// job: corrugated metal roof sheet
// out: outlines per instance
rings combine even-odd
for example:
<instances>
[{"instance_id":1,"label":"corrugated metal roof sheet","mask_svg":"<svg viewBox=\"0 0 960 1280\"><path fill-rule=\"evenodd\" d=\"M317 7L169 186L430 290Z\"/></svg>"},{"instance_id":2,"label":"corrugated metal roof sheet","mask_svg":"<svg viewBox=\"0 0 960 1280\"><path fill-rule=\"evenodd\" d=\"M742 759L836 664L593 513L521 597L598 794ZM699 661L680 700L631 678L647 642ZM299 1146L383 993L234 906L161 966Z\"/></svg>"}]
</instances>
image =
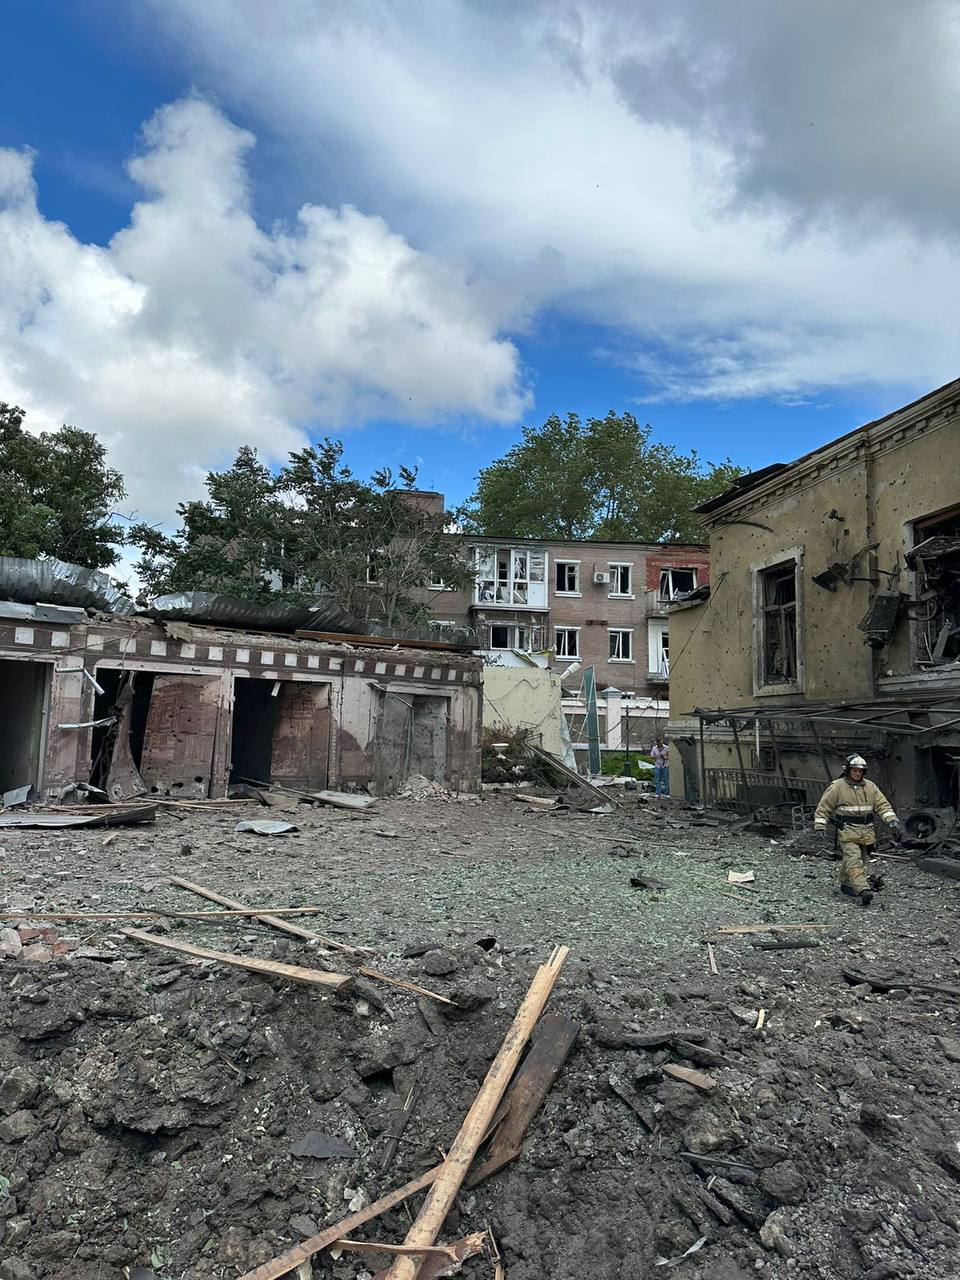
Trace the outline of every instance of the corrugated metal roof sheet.
<instances>
[{"instance_id":1,"label":"corrugated metal roof sheet","mask_svg":"<svg viewBox=\"0 0 960 1280\"><path fill-rule=\"evenodd\" d=\"M164 595L152 598L147 611L153 617L190 622L200 622L257 629L290 629L333 630L353 634L362 634L356 622L332 597L322 597L308 605L280 601L257 603L211 592L196 591Z\"/></svg>"},{"instance_id":2,"label":"corrugated metal roof sheet","mask_svg":"<svg viewBox=\"0 0 960 1280\"><path fill-rule=\"evenodd\" d=\"M27 604L50 604L91 608L128 616L136 611L135 603L116 587L104 573L53 558L34 559L0 556L0 598Z\"/></svg>"}]
</instances>

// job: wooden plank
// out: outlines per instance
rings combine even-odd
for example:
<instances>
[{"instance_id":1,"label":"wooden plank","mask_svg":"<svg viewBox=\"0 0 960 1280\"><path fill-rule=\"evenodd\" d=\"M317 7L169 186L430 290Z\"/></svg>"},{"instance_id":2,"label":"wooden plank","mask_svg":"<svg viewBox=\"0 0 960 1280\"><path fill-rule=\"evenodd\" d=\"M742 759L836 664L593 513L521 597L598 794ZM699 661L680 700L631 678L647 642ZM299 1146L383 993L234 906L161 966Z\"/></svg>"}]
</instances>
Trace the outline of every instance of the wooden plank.
<instances>
[{"instance_id":1,"label":"wooden plank","mask_svg":"<svg viewBox=\"0 0 960 1280\"><path fill-rule=\"evenodd\" d=\"M431 1185L441 1172L443 1165L438 1164L421 1175L363 1208L258 1267L242 1275L238 1280L276 1280L299 1267L317 1253L333 1245L339 1239L400 1204L411 1196Z\"/></svg>"},{"instance_id":2,"label":"wooden plank","mask_svg":"<svg viewBox=\"0 0 960 1280\"><path fill-rule=\"evenodd\" d=\"M796 930L808 930L825 929L830 926L825 923L757 923L739 925L725 926L718 928L717 932L721 934L736 934L762 932L772 932Z\"/></svg>"},{"instance_id":3,"label":"wooden plank","mask_svg":"<svg viewBox=\"0 0 960 1280\"><path fill-rule=\"evenodd\" d=\"M186 943L164 938L136 929L121 929L121 933L141 942L202 960L208 960L258 973L279 977L312 985L329 987L340 989L352 982L351 976L311 969L255 957L243 957L199 947Z\"/></svg>"},{"instance_id":4,"label":"wooden plank","mask_svg":"<svg viewBox=\"0 0 960 1280\"><path fill-rule=\"evenodd\" d=\"M555 949L548 962L539 968L507 1034L428 1194L419 1215L408 1232L405 1243L409 1245L429 1245L433 1243L456 1197L478 1148L502 1099L525 1046L556 982L569 950L565 946ZM418 1261L407 1256L396 1260L388 1272L389 1280L415 1280L420 1267Z\"/></svg>"},{"instance_id":5,"label":"wooden plank","mask_svg":"<svg viewBox=\"0 0 960 1280\"><path fill-rule=\"evenodd\" d=\"M472 1187L516 1158L521 1152L524 1135L563 1066L579 1034L579 1024L561 1015L546 1015L537 1025L530 1050L513 1079L504 1100L506 1113L490 1144L486 1159L471 1176L467 1186Z\"/></svg>"},{"instance_id":6,"label":"wooden plank","mask_svg":"<svg viewBox=\"0 0 960 1280\"><path fill-rule=\"evenodd\" d=\"M331 1247L347 1252L366 1254L386 1253L400 1256L414 1254L420 1257L432 1255L447 1263L460 1263L466 1258L482 1251L486 1232L475 1233L452 1245L421 1246L416 1248L402 1244L379 1242L358 1241L345 1238L335 1241Z\"/></svg>"},{"instance_id":7,"label":"wooden plank","mask_svg":"<svg viewBox=\"0 0 960 1280\"><path fill-rule=\"evenodd\" d=\"M422 1091L420 1083L416 1082L410 1090L402 1108L395 1122L390 1126L394 1131L390 1136L380 1171L381 1175L385 1174L393 1163L399 1146L399 1142L411 1118Z\"/></svg>"},{"instance_id":8,"label":"wooden plank","mask_svg":"<svg viewBox=\"0 0 960 1280\"><path fill-rule=\"evenodd\" d=\"M400 640L395 637L386 637L297 629L294 633L295 638L318 640L325 642L346 644L356 648L422 649L459 654L466 654L471 652L468 646L451 644L446 642L417 639L406 639Z\"/></svg>"},{"instance_id":9,"label":"wooden plank","mask_svg":"<svg viewBox=\"0 0 960 1280\"><path fill-rule=\"evenodd\" d=\"M436 1001L450 1005L455 1005L455 1001L447 997L411 982L405 980L392 977L365 965L360 967L358 971L361 975L381 981L411 993L427 997Z\"/></svg>"},{"instance_id":10,"label":"wooden plank","mask_svg":"<svg viewBox=\"0 0 960 1280\"><path fill-rule=\"evenodd\" d=\"M325 947L352 954L372 954L369 948L356 947L333 940L299 925L278 918L274 914L266 912L255 912L253 917L268 926L310 942L315 942ZM248 910L242 902L236 901L198 884L176 876L170 879L171 884L185 889L228 908Z\"/></svg>"},{"instance_id":11,"label":"wooden plank","mask_svg":"<svg viewBox=\"0 0 960 1280\"><path fill-rule=\"evenodd\" d=\"M7 919L62 921L74 921L123 920L127 919L146 920L183 919L205 920L231 918L262 918L263 908L244 908L236 910L215 910L203 911L149 910L128 912L118 911L94 912L21 912L4 914L0 908L0 917ZM285 914L312 914L325 910L323 907L299 907L271 908L275 912Z\"/></svg>"},{"instance_id":12,"label":"wooden plank","mask_svg":"<svg viewBox=\"0 0 960 1280\"><path fill-rule=\"evenodd\" d=\"M707 952L710 971L713 975L720 975L716 961L715 952L713 946L710 942L707 942Z\"/></svg>"},{"instance_id":13,"label":"wooden plank","mask_svg":"<svg viewBox=\"0 0 960 1280\"><path fill-rule=\"evenodd\" d=\"M716 1087L717 1082L711 1077L697 1070L666 1062L661 1068L664 1074L679 1081L690 1085L706 1093L712 1092Z\"/></svg>"}]
</instances>

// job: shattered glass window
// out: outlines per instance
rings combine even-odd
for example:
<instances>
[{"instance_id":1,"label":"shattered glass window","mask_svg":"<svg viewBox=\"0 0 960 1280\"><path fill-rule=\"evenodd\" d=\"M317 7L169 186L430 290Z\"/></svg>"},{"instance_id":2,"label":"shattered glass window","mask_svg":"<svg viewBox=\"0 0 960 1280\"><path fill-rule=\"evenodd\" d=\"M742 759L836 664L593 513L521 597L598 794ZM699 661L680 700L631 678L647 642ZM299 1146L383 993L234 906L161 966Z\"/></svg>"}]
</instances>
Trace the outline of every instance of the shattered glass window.
<instances>
[{"instance_id":1,"label":"shattered glass window","mask_svg":"<svg viewBox=\"0 0 960 1280\"><path fill-rule=\"evenodd\" d=\"M761 573L762 595L762 683L767 684L796 682L798 666L797 641L797 609L796 564L792 560L788 564L776 566Z\"/></svg>"}]
</instances>

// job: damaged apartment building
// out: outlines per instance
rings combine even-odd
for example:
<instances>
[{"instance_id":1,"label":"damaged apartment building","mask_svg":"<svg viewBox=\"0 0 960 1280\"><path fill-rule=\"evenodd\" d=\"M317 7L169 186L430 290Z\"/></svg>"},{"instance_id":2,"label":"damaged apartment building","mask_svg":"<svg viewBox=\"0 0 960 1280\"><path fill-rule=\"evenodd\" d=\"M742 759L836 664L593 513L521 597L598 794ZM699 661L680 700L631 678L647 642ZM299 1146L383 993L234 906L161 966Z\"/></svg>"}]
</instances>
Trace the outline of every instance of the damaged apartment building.
<instances>
[{"instance_id":1,"label":"damaged apartment building","mask_svg":"<svg viewBox=\"0 0 960 1280\"><path fill-rule=\"evenodd\" d=\"M704 586L709 580L709 559L706 545L547 540L461 535L455 535L475 575L469 590L453 590L438 582L421 597L431 610L438 633L464 634L487 661L502 664L509 654L543 654L551 670L560 674L573 665L594 668L598 687L614 686L635 697L666 703L670 666L669 605L673 600ZM443 494L416 490L412 496L423 506L439 513L444 510Z\"/></svg>"},{"instance_id":2,"label":"damaged apartment building","mask_svg":"<svg viewBox=\"0 0 960 1280\"><path fill-rule=\"evenodd\" d=\"M159 598L143 613L103 575L55 560L29 561L0 557L0 794L32 787L38 795L57 799L94 787L113 800L152 795L196 798L225 796L231 784L247 780L299 789L364 788L381 795L398 791L408 777L420 775L452 791L479 791L480 660L446 643L397 642L353 633L350 620L330 601L319 610L289 605L257 606L204 593Z\"/></svg>"},{"instance_id":3,"label":"damaged apartment building","mask_svg":"<svg viewBox=\"0 0 960 1280\"><path fill-rule=\"evenodd\" d=\"M677 748L670 779L675 794L744 810L789 809L797 820L814 805L828 778L839 775L843 755L859 750L915 837L955 831L960 763L960 379L787 464L776 464L746 476L698 509L710 539L710 589L670 607L670 628L673 646L671 739Z\"/></svg>"}]
</instances>

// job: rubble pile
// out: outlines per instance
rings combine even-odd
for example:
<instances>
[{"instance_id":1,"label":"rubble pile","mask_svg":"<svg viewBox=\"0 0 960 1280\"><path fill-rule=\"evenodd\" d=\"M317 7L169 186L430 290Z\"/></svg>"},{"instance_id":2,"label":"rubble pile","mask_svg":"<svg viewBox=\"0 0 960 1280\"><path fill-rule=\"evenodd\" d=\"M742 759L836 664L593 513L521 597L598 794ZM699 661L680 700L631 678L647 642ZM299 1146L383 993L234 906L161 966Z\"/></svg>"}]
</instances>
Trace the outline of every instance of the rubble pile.
<instances>
[{"instance_id":1,"label":"rubble pile","mask_svg":"<svg viewBox=\"0 0 960 1280\"><path fill-rule=\"evenodd\" d=\"M146 946L122 922L69 922L82 945L35 963L25 927L0 963L0 1280L117 1280L144 1267L160 1280L239 1277L435 1166L458 1134L538 965L554 940L572 943L547 1014L573 1030L516 1157L472 1186L467 1178L437 1242L457 1243L489 1228L508 1280L679 1274L692 1280L955 1280L960 1255L960 973L955 962L957 898L951 885L891 863L891 883L870 911L847 905L829 887L830 865L666 805L610 815L537 812L496 796L478 810L428 801L383 803L376 818L311 810L288 841L257 843L258 876L273 890L249 884L250 848L227 817L190 814L165 826L132 828L87 858L105 868L134 860L142 877L178 856L184 874L276 911L289 899L279 886L311 883L310 896L330 901L329 916L282 917L330 933L349 901L354 925L342 942L376 943L374 956L326 955L256 919L140 921L142 931L251 960L349 973L352 981L337 989L292 982ZM70 833L23 833L31 891L104 911L145 907L146 884L109 887L62 869ZM423 1192L350 1234L357 1239L401 1243L419 1211ZM370 1278L388 1256L326 1250L313 1258L314 1275ZM168 868L150 887L167 909L198 906L171 886ZM442 996L441 1000L364 975L361 965ZM462 1275L494 1275L490 1258L468 1258ZM748 886L728 882L728 868L756 873Z\"/></svg>"}]
</instances>

